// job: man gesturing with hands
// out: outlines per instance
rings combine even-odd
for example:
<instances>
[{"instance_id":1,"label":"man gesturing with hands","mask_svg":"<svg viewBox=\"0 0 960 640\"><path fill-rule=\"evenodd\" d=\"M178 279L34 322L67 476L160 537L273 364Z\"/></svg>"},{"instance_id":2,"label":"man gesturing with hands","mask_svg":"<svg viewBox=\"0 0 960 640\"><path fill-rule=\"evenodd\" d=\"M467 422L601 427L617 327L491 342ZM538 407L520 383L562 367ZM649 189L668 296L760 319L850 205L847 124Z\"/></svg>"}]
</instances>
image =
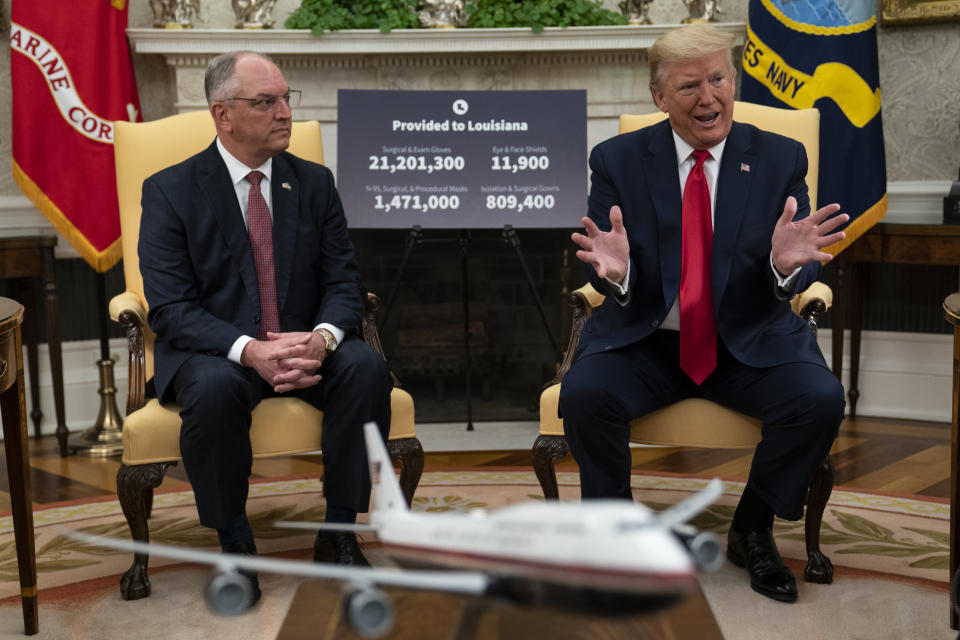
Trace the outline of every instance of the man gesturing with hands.
<instances>
[{"instance_id":1,"label":"man gesturing with hands","mask_svg":"<svg viewBox=\"0 0 960 640\"><path fill-rule=\"evenodd\" d=\"M728 538L728 558L748 571L753 590L788 603L798 598L794 576L782 562L772 535L773 518L801 519L810 478L828 453L844 413L843 388L827 367L810 327L789 308L788 299L814 282L822 262L831 258L822 248L844 237L837 229L849 219L834 203L811 214L805 179L808 161L801 143L733 121L735 74L731 51L732 38L707 24L694 24L664 34L650 50L651 91L655 104L669 116L661 123L602 142L590 153L591 186L584 234L573 234L578 259L592 266L591 283L607 297L585 326L573 365L563 380L559 401L566 437L580 470L582 498L630 497L629 421L687 397L702 397L763 420L762 436Z\"/></svg>"}]
</instances>

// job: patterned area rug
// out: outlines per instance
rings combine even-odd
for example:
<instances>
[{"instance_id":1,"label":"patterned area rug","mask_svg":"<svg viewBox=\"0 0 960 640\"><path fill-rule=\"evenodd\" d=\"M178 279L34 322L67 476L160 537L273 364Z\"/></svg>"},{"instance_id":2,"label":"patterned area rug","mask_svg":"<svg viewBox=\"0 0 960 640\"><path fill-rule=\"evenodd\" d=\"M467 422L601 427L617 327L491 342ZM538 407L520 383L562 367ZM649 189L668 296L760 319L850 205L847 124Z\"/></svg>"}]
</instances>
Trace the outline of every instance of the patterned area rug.
<instances>
[{"instance_id":1,"label":"patterned area rug","mask_svg":"<svg viewBox=\"0 0 960 640\"><path fill-rule=\"evenodd\" d=\"M781 605L750 592L746 573L729 565L702 578L703 588L725 636L732 639L787 637L824 638L954 638L948 627L948 553L949 505L944 500L922 500L835 489L827 508L821 536L822 548L838 569L834 585L813 585L799 581L800 599L798 605ZM100 535L128 537L128 530L116 499L47 507L34 513L40 594L40 638L109 639L130 636L132 623L139 640L151 638L206 638L212 629L239 638L275 638L298 581L284 576L262 576L265 596L260 607L238 619L223 620L205 611L200 597L207 570L157 557L150 558L153 593L149 599L125 603L119 597L119 575L131 564L129 554L85 546L62 535L66 527ZM313 535L271 527L276 520L321 521L324 513L319 480L311 477L253 483L248 508L260 553L308 559ZM434 512L498 507L522 500L543 500L533 472L468 470L424 473L415 501L415 509ZM151 523L152 541L217 550L216 535L198 525L191 491L157 493ZM0 517L0 637L23 633L17 597L19 590L11 517ZM701 489L707 480L689 477L639 474L633 477L634 497L658 511ZM696 527L725 535L743 484L726 481L722 498L692 522ZM799 577L805 558L802 523L778 522L775 533L781 551ZM578 499L577 474L560 472L561 499ZM373 539L364 544L375 564L386 563ZM97 624L88 622L93 611L98 611Z\"/></svg>"}]
</instances>

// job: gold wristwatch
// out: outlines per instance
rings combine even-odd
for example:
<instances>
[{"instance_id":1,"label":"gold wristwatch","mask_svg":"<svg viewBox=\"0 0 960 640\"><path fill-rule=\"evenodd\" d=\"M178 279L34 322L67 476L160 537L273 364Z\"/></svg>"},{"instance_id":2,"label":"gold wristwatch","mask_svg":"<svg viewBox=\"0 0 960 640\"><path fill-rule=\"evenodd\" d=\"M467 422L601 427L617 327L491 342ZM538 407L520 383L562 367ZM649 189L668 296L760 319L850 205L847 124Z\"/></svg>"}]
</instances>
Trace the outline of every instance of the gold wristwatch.
<instances>
[{"instance_id":1,"label":"gold wristwatch","mask_svg":"<svg viewBox=\"0 0 960 640\"><path fill-rule=\"evenodd\" d=\"M337 339L331 331L325 328L318 328L313 330L313 332L318 334L324 339L326 346L326 350L329 354L336 350L338 343Z\"/></svg>"}]
</instances>

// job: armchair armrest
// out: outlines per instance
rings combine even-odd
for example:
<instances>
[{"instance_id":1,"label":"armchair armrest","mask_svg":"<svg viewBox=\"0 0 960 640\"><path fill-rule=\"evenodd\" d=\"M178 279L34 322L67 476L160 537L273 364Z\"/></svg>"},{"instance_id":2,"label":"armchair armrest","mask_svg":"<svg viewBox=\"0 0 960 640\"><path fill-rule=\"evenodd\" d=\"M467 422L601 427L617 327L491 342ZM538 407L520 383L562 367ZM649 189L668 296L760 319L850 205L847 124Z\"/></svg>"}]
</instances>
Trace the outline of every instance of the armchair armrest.
<instances>
[{"instance_id":1,"label":"armchair armrest","mask_svg":"<svg viewBox=\"0 0 960 640\"><path fill-rule=\"evenodd\" d=\"M136 293L130 291L126 291L115 296L110 300L109 307L109 313L112 320L119 322L120 314L125 311L129 311L137 315L142 323L146 323L146 311Z\"/></svg>"},{"instance_id":2,"label":"armchair armrest","mask_svg":"<svg viewBox=\"0 0 960 640\"><path fill-rule=\"evenodd\" d=\"M109 304L109 312L112 319L119 323L126 333L128 344L128 389L126 415L143 407L146 401L145 396L146 375L143 326L146 326L146 311L135 293L127 291L112 298Z\"/></svg>"},{"instance_id":3,"label":"armchair armrest","mask_svg":"<svg viewBox=\"0 0 960 640\"><path fill-rule=\"evenodd\" d=\"M365 303L365 309L362 318L362 330L364 341L386 360L380 340L375 317L377 312L382 304L380 297L368 291ZM391 369L390 373L394 388L402 388L402 386L394 374Z\"/></svg>"},{"instance_id":4,"label":"armchair armrest","mask_svg":"<svg viewBox=\"0 0 960 640\"><path fill-rule=\"evenodd\" d=\"M819 315L832 306L833 295L831 287L821 282L815 282L804 291L794 296L790 303L792 310L806 320L812 329L816 332Z\"/></svg>"},{"instance_id":5,"label":"armchair armrest","mask_svg":"<svg viewBox=\"0 0 960 640\"><path fill-rule=\"evenodd\" d=\"M572 309L573 317L569 341L562 360L553 379L546 384L544 388L551 386L560 382L572 365L573 356L579 343L580 336L586 321L592 313L593 309L602 303L604 296L596 291L589 283L568 294L567 303Z\"/></svg>"},{"instance_id":6,"label":"armchair armrest","mask_svg":"<svg viewBox=\"0 0 960 640\"><path fill-rule=\"evenodd\" d=\"M367 291L365 302L365 309L362 318L362 333L365 342L382 356L384 356L383 350L380 341L375 316L382 303L381 299L375 294Z\"/></svg>"}]
</instances>

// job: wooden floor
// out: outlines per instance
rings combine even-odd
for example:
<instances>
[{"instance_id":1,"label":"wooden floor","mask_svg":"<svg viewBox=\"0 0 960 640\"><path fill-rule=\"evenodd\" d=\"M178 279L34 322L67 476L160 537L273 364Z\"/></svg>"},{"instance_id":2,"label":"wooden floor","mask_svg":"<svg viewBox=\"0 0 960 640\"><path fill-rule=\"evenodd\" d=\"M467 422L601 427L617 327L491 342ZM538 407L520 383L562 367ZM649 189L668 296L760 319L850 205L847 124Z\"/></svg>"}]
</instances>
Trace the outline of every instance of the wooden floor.
<instances>
[{"instance_id":1,"label":"wooden floor","mask_svg":"<svg viewBox=\"0 0 960 640\"><path fill-rule=\"evenodd\" d=\"M836 466L836 485L899 494L949 498L950 454L950 424L869 418L859 418L843 422L833 453ZM31 487L35 506L99 496L115 495L115 478L120 459L60 458L55 439L49 436L31 442ZM732 480L746 479L752 452L741 450L658 448L634 449L634 466L638 469L717 476ZM426 470L456 467L531 467L530 450L457 453L430 453L426 459ZM253 470L255 477L278 477L322 472L320 456L293 456L255 461ZM170 469L161 488L189 487L181 464ZM6 468L0 475L0 512L10 510ZM561 461L561 468L576 469L572 459Z\"/></svg>"}]
</instances>

